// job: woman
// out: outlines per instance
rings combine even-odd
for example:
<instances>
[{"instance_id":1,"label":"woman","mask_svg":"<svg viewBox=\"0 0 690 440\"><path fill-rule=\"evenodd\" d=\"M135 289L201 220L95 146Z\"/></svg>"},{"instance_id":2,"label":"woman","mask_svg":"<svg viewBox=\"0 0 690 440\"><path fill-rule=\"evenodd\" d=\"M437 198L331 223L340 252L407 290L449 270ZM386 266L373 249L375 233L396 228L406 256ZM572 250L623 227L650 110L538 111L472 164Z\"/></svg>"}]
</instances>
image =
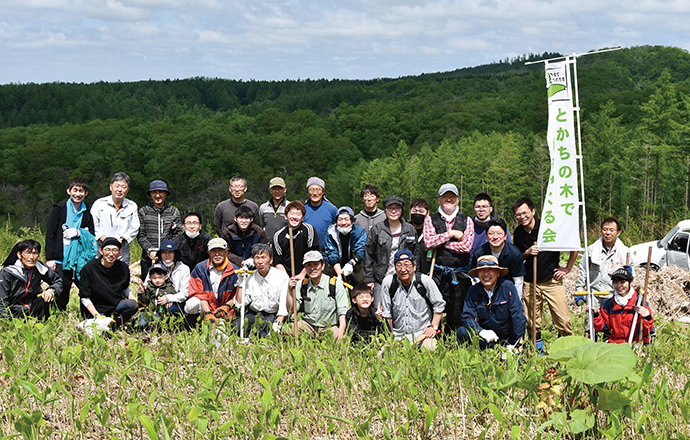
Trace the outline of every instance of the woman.
<instances>
[{"instance_id":1,"label":"woman","mask_svg":"<svg viewBox=\"0 0 690 440\"><path fill-rule=\"evenodd\" d=\"M4 263L4 267L0 272L0 319L11 319L29 316L45 319L50 315L49 307L62 292L62 281L59 275L42 262L38 261L41 245L37 241L29 239L17 243L13 248ZM41 282L46 282L49 286L44 292L41 286Z\"/></svg>"},{"instance_id":2,"label":"woman","mask_svg":"<svg viewBox=\"0 0 690 440\"><path fill-rule=\"evenodd\" d=\"M639 330L642 325L643 343L649 343L649 336L653 329L653 318L648 304L642 305L642 296L630 285L633 280L632 268L628 265L618 269L611 274L614 290L614 296L604 302L599 312L593 310L595 331L610 331L609 343L627 343L629 338L635 316L638 315L633 337L633 341L639 341ZM585 310L590 310L588 305Z\"/></svg>"}]
</instances>

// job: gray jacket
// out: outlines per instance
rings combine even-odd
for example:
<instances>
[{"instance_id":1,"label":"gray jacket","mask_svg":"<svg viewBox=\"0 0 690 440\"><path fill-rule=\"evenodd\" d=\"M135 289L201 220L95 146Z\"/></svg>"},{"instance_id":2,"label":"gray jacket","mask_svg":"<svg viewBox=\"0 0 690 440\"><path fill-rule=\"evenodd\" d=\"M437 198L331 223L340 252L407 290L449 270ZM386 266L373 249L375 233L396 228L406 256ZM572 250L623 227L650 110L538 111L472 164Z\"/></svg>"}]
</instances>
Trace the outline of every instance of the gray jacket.
<instances>
[{"instance_id":1,"label":"gray jacket","mask_svg":"<svg viewBox=\"0 0 690 440\"><path fill-rule=\"evenodd\" d=\"M365 246L364 269L364 283L370 283L374 282L381 283L388 272L391 257L391 251L393 238L391 232L388 220L386 219L381 223L375 224L367 233L367 237ZM409 249L414 255L417 244L415 229L413 225L407 222L402 221L401 235L399 249Z\"/></svg>"}]
</instances>

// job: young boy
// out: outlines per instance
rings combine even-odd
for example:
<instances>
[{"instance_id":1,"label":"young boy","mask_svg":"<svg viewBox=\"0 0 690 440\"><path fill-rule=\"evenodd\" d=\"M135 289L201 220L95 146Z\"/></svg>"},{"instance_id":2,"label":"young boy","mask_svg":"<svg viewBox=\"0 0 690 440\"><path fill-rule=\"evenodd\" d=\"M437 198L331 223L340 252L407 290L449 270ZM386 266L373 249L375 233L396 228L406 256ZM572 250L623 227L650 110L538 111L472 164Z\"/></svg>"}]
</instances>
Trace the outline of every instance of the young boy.
<instances>
[{"instance_id":1,"label":"young boy","mask_svg":"<svg viewBox=\"0 0 690 440\"><path fill-rule=\"evenodd\" d=\"M141 288L138 298L139 305L143 307L137 321L138 325L141 329L145 329L151 320L151 315L153 315L153 320L159 320L166 312L166 305L162 304L158 305L158 299L166 295L174 295L177 293L168 275L167 269L162 264L154 264L149 270L145 287Z\"/></svg>"},{"instance_id":2,"label":"young boy","mask_svg":"<svg viewBox=\"0 0 690 440\"><path fill-rule=\"evenodd\" d=\"M351 333L352 343L366 343L371 341L371 337L383 331L383 325L381 321L381 317L383 313L381 306L375 313L371 308L374 299L372 291L368 285L361 283L354 287L351 292L351 299L354 305L346 314L347 330Z\"/></svg>"}]
</instances>

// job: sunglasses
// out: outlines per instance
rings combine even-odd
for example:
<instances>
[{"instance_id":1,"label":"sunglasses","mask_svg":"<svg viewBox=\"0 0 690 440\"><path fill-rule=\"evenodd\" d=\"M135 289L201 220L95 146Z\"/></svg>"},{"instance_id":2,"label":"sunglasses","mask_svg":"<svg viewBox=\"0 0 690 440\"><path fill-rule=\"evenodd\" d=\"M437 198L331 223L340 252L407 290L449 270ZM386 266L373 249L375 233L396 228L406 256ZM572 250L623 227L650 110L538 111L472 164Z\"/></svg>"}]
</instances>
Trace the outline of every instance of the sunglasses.
<instances>
[{"instance_id":1,"label":"sunglasses","mask_svg":"<svg viewBox=\"0 0 690 440\"><path fill-rule=\"evenodd\" d=\"M487 266L491 267L494 266L498 266L498 263L497 263L493 261L490 260L486 261L481 261L477 263L477 267L482 267Z\"/></svg>"}]
</instances>

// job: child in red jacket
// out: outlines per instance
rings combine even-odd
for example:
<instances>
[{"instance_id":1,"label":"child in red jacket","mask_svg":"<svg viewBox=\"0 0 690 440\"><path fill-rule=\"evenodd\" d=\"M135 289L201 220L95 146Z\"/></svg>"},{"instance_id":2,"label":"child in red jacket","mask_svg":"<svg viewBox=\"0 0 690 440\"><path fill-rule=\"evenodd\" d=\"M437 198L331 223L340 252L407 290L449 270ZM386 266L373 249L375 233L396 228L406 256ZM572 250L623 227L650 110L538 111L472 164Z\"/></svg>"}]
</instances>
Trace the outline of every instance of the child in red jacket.
<instances>
[{"instance_id":1,"label":"child in red jacket","mask_svg":"<svg viewBox=\"0 0 690 440\"><path fill-rule=\"evenodd\" d=\"M653 329L653 318L648 304L642 305L643 297L631 285L633 278L632 268L628 265L616 270L610 275L614 285L614 296L604 302L599 312L593 310L594 326L597 331L602 331L606 330L610 332L609 343L627 343L636 313L639 314L634 332L633 341L639 341L639 329L642 325L643 333L643 341L646 345L649 341L649 336Z\"/></svg>"}]
</instances>

